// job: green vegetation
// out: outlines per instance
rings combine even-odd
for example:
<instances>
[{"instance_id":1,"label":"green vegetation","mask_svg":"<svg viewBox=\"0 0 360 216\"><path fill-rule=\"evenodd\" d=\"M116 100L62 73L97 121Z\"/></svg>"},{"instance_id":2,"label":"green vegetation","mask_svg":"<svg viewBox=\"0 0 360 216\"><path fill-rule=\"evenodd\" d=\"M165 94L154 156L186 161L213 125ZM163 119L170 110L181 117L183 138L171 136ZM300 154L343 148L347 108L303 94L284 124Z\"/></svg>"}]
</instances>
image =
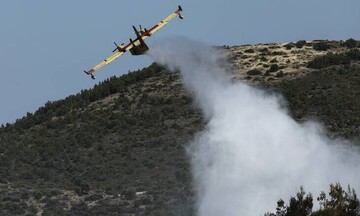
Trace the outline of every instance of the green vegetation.
<instances>
[{"instance_id":1,"label":"green vegetation","mask_svg":"<svg viewBox=\"0 0 360 216\"><path fill-rule=\"evenodd\" d=\"M330 46L328 42L324 41L321 41L313 44L313 49L319 51L325 51L331 48L330 47Z\"/></svg>"},{"instance_id":2,"label":"green vegetation","mask_svg":"<svg viewBox=\"0 0 360 216\"><path fill-rule=\"evenodd\" d=\"M185 154L184 146L194 133L202 127L202 117L193 107L191 98L176 81L180 80L178 74L168 72L162 67L155 64L140 71L130 73L119 78L113 77L97 85L93 89L85 90L78 94L59 101L49 102L33 114L29 114L12 125L3 126L0 130L0 198L0 214L23 214L28 211L34 214L40 211L36 206L43 205L44 215L59 215L63 214L78 215L105 215L114 212L140 213L144 215L161 215L166 211L176 211L179 206L187 205L192 199L191 177L187 158ZM146 196L136 195L136 192L146 191ZM36 200L35 205L30 205L29 200ZM88 206L92 202L97 202L93 207ZM73 203L71 197L79 201Z\"/></svg>"},{"instance_id":3,"label":"green vegetation","mask_svg":"<svg viewBox=\"0 0 360 216\"><path fill-rule=\"evenodd\" d=\"M194 191L192 187L190 169L184 148L193 135L205 127L200 112L194 108L191 96L181 86L178 73L170 73L167 69L156 64L153 64L147 68L126 74L120 77L112 77L98 84L92 89L84 90L79 93L58 101L48 102L34 113L30 113L13 123L0 126L0 215L35 215L43 210L43 215L118 215L120 211L122 215L194 215ZM284 72L282 64L265 48L260 51L268 56L269 61L264 76L270 76L270 71L276 73L277 82L261 83L282 93L288 102L290 112L297 121L304 121L310 118L320 119L325 125L331 135L355 139L360 137L360 66L355 62L360 60L359 48L346 49L344 53L327 55L316 58L308 64L318 68L305 76L286 79L292 75ZM322 200L322 213L313 214L311 207L312 197L302 191L287 204L282 200L278 209L288 212L299 212L303 214L324 215L333 208L331 196ZM261 77L261 70L249 70L246 75ZM355 196L355 193L347 191L344 196ZM305 46L304 42L298 42L296 46ZM254 58L250 55L244 58ZM347 44L354 43L348 40Z\"/></svg>"},{"instance_id":4,"label":"green vegetation","mask_svg":"<svg viewBox=\"0 0 360 216\"><path fill-rule=\"evenodd\" d=\"M318 69L325 68L330 66L339 65L343 65L350 64L350 58L345 54L337 54L329 53L323 56L317 57L313 60L309 62L307 66L310 68Z\"/></svg>"},{"instance_id":5,"label":"green vegetation","mask_svg":"<svg viewBox=\"0 0 360 216\"><path fill-rule=\"evenodd\" d=\"M316 198L319 203L321 209L313 211L313 198L311 194L307 194L301 186L300 191L293 197L291 197L288 205L281 199L277 202L276 213L266 213L265 216L327 216L331 215L336 216L356 216L360 215L360 203L354 190L349 187L346 192L339 183L330 185L329 197L327 197L325 192L321 192L321 194Z\"/></svg>"},{"instance_id":6,"label":"green vegetation","mask_svg":"<svg viewBox=\"0 0 360 216\"><path fill-rule=\"evenodd\" d=\"M274 84L273 87L282 93L287 100L290 111L296 120L300 121L312 118L320 119L331 133L347 137L360 137L360 96L360 67L355 65L348 68L342 67L321 69L302 78L298 78Z\"/></svg>"},{"instance_id":7,"label":"green vegetation","mask_svg":"<svg viewBox=\"0 0 360 216\"><path fill-rule=\"evenodd\" d=\"M258 69L253 69L249 71L248 70L247 75L255 76L256 75L260 75L263 73Z\"/></svg>"},{"instance_id":8,"label":"green vegetation","mask_svg":"<svg viewBox=\"0 0 360 216\"><path fill-rule=\"evenodd\" d=\"M280 78L286 75L283 71L279 71L278 74L277 72L275 76L278 78Z\"/></svg>"},{"instance_id":9,"label":"green vegetation","mask_svg":"<svg viewBox=\"0 0 360 216\"><path fill-rule=\"evenodd\" d=\"M284 47L288 50L293 49L291 48L295 47L295 44L293 43L287 43L289 44L285 44Z\"/></svg>"},{"instance_id":10,"label":"green vegetation","mask_svg":"<svg viewBox=\"0 0 360 216\"><path fill-rule=\"evenodd\" d=\"M347 55L351 60L360 61L360 50L358 49L352 49L348 51L347 54Z\"/></svg>"},{"instance_id":11,"label":"green vegetation","mask_svg":"<svg viewBox=\"0 0 360 216\"><path fill-rule=\"evenodd\" d=\"M275 72L279 70L279 66L276 64L272 64L269 69L269 72Z\"/></svg>"},{"instance_id":12,"label":"green vegetation","mask_svg":"<svg viewBox=\"0 0 360 216\"><path fill-rule=\"evenodd\" d=\"M307 67L311 68L318 69L324 68L337 65L349 65L351 62L351 60L358 61L360 60L360 50L358 49L350 49L350 50L344 53L340 53L336 54L332 53L327 53L327 54L323 56L315 57L312 61L308 62L308 63Z\"/></svg>"},{"instance_id":13,"label":"green vegetation","mask_svg":"<svg viewBox=\"0 0 360 216\"><path fill-rule=\"evenodd\" d=\"M297 48L301 48L307 44L307 42L305 40L301 40L297 42L296 41L295 45Z\"/></svg>"},{"instance_id":14,"label":"green vegetation","mask_svg":"<svg viewBox=\"0 0 360 216\"><path fill-rule=\"evenodd\" d=\"M256 52L252 49L247 49L243 52L248 53L254 53Z\"/></svg>"},{"instance_id":15,"label":"green vegetation","mask_svg":"<svg viewBox=\"0 0 360 216\"><path fill-rule=\"evenodd\" d=\"M351 38L342 43L342 45L348 48L354 48L359 47L360 44L359 41L354 40L354 39Z\"/></svg>"},{"instance_id":16,"label":"green vegetation","mask_svg":"<svg viewBox=\"0 0 360 216\"><path fill-rule=\"evenodd\" d=\"M279 56L286 55L286 53L282 51L275 51L270 54L274 56L275 54L275 56L278 55Z\"/></svg>"}]
</instances>

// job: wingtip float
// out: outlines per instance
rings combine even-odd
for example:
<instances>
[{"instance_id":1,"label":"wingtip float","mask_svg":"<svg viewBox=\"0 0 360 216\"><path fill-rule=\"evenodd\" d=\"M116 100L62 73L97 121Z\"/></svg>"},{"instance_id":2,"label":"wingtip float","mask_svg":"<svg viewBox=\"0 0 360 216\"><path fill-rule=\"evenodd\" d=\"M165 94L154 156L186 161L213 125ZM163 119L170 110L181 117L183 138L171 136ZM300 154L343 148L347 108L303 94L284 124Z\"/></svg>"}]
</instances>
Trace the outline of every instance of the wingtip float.
<instances>
[{"instance_id":1,"label":"wingtip float","mask_svg":"<svg viewBox=\"0 0 360 216\"><path fill-rule=\"evenodd\" d=\"M89 70L83 72L88 75L93 79L97 79L94 75L95 72L106 65L110 64L110 63L124 54L125 52L130 51L132 55L141 55L145 53L149 49L144 40L153 35L157 31L163 27L174 18L177 16L181 19L185 19L184 18L181 13L183 10L181 6L179 5L177 10L161 21L150 29L142 28L141 25L139 30L134 26L132 26L137 38L133 40L134 39L129 39L130 42L125 46L123 42L120 46L115 41L114 43L116 47L113 51L113 54L108 57L98 64Z\"/></svg>"}]
</instances>

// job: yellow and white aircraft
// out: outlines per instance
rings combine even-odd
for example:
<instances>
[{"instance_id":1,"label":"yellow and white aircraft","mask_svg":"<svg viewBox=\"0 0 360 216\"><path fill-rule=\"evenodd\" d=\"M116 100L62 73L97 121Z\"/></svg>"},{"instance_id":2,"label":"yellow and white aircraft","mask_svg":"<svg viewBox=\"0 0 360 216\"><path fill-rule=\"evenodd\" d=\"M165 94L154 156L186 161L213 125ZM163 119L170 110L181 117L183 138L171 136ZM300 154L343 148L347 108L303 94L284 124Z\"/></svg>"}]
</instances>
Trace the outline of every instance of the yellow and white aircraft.
<instances>
[{"instance_id":1,"label":"yellow and white aircraft","mask_svg":"<svg viewBox=\"0 0 360 216\"><path fill-rule=\"evenodd\" d=\"M185 18L181 15L182 9L180 5L179 5L177 10L173 13L148 30L148 29L145 28L143 29L140 24L140 31L137 30L135 26L133 26L133 28L137 37L134 41L130 37L130 42L126 45L124 47L124 44L118 45L115 41L114 43L116 47L113 51L114 53L94 67L87 71L83 71L88 75L90 75L92 79L95 79L94 72L95 72L104 66L109 64L116 59L123 55L126 51L130 51L132 55L142 55L149 49L145 42L143 41L152 35L157 31L163 27L170 21L177 16L181 19Z\"/></svg>"}]
</instances>

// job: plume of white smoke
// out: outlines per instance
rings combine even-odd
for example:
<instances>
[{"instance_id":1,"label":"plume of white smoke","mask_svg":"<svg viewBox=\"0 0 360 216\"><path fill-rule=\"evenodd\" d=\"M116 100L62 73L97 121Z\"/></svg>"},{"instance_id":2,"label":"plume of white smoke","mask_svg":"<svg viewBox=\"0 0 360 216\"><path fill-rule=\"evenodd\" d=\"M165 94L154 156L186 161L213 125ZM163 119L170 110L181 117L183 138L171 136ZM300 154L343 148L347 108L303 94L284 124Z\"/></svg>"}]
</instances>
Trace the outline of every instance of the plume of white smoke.
<instances>
[{"instance_id":1,"label":"plume of white smoke","mask_svg":"<svg viewBox=\"0 0 360 216\"><path fill-rule=\"evenodd\" d=\"M171 69L180 71L184 85L194 96L198 105L204 113L208 121L206 130L197 135L188 148L192 161L194 181L197 195L197 212L199 216L225 215L229 216L236 215L248 216L261 215L270 210L274 210L276 203L280 198L287 199L298 191L301 186L316 196L322 191L327 191L329 184L339 182L345 187L349 184L358 191L360 182L360 155L357 149L348 147L325 136L320 125L312 122L301 124L294 121L283 108L280 97L265 92L251 87L242 83L233 83L226 74L224 69L218 63L222 56L215 49L184 38L172 38L155 43L149 53L158 63L166 65Z\"/></svg>"}]
</instances>

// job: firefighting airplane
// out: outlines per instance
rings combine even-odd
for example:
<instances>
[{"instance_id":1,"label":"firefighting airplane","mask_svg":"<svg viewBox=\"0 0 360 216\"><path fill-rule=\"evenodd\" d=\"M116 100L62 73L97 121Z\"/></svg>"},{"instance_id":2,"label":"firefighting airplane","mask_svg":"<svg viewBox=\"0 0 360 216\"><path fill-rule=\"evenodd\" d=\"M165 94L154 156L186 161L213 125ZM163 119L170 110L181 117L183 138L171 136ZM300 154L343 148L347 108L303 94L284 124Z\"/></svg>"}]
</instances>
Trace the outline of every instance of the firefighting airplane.
<instances>
[{"instance_id":1,"label":"firefighting airplane","mask_svg":"<svg viewBox=\"0 0 360 216\"><path fill-rule=\"evenodd\" d=\"M118 45L115 41L114 43L116 47L113 51L113 54L89 70L87 71L83 71L88 75L90 75L92 79L95 79L94 72L95 72L104 66L109 64L116 59L123 55L126 51L130 51L132 55L142 55L149 49L145 42L143 41L152 35L157 31L163 27L170 21L177 16L181 19L185 19L184 18L181 14L182 10L181 6L179 5L177 10L161 21L150 29L149 30L145 28L143 29L140 24L140 31L137 30L135 26L132 26L134 30L137 37L134 41L130 37L130 42L126 45L124 47L124 44Z\"/></svg>"}]
</instances>

